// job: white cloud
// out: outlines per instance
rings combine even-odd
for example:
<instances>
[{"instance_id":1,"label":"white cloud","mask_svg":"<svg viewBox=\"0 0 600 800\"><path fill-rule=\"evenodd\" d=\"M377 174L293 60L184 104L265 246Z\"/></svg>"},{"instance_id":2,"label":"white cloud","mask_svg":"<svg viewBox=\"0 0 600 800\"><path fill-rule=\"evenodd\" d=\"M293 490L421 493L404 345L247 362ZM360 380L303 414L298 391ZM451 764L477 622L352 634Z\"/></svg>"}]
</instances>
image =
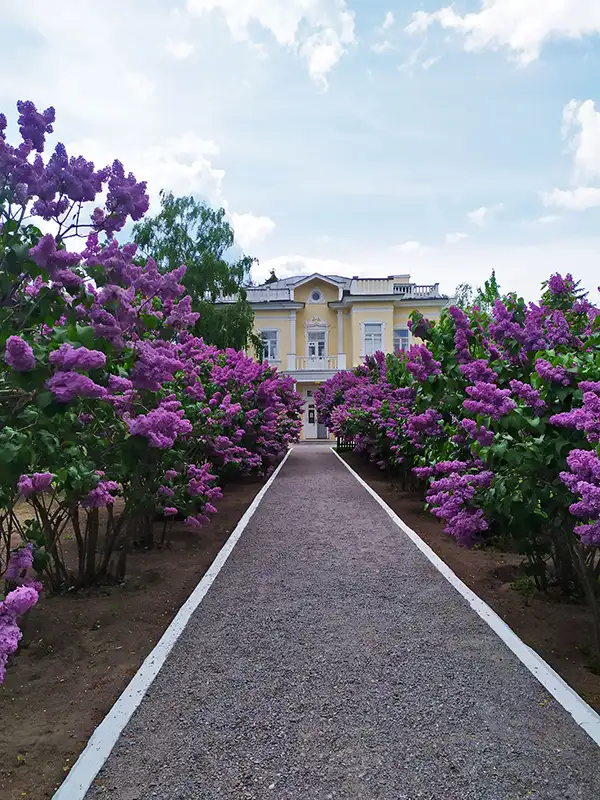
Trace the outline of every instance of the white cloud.
<instances>
[{"instance_id":1,"label":"white cloud","mask_svg":"<svg viewBox=\"0 0 600 800\"><path fill-rule=\"evenodd\" d=\"M554 224L561 219L560 215L544 215L540 217L534 222L543 225L549 225Z\"/></svg>"},{"instance_id":2,"label":"white cloud","mask_svg":"<svg viewBox=\"0 0 600 800\"><path fill-rule=\"evenodd\" d=\"M406 62L399 65L399 71L408 71L409 75L413 77L415 68L422 68L423 70L427 70L441 59L441 56L431 57L420 61L420 57L425 48L425 43L422 43L421 45L411 52Z\"/></svg>"},{"instance_id":3,"label":"white cloud","mask_svg":"<svg viewBox=\"0 0 600 800\"><path fill-rule=\"evenodd\" d=\"M503 210L504 204L500 203L490 207L483 206L468 213L467 216L470 222L480 227L482 226L492 213Z\"/></svg>"},{"instance_id":4,"label":"white cloud","mask_svg":"<svg viewBox=\"0 0 600 800\"><path fill-rule=\"evenodd\" d=\"M169 37L166 42L166 49L168 53L178 60L183 60L189 58L193 53L195 48L192 44L184 40L174 40Z\"/></svg>"},{"instance_id":5,"label":"white cloud","mask_svg":"<svg viewBox=\"0 0 600 800\"><path fill-rule=\"evenodd\" d=\"M406 30L412 34L423 32L436 23L445 29L457 31L465 36L465 50L474 51L488 47L496 50L505 47L513 53L521 64L525 65L537 59L543 46L552 39L576 39L600 33L600 4L595 0L481 0L481 10L460 15L451 5L430 13L422 11L416 12Z\"/></svg>"},{"instance_id":6,"label":"white cloud","mask_svg":"<svg viewBox=\"0 0 600 800\"><path fill-rule=\"evenodd\" d=\"M244 249L264 240L275 230L275 222L268 217L233 211L224 193L223 184L226 172L214 165L214 160L219 154L219 148L215 142L202 139L192 132L186 132L180 136L170 138L160 145L153 145L123 153L123 146L119 148L119 155L128 170L147 181L151 203L150 214L156 213L159 208L159 194L162 189L170 190L177 196L192 195L208 201L212 206L224 208L235 232L235 241ZM67 153L75 155L84 154L99 166L111 163L116 156L105 144L93 139L67 143Z\"/></svg>"},{"instance_id":7,"label":"white cloud","mask_svg":"<svg viewBox=\"0 0 600 800\"><path fill-rule=\"evenodd\" d=\"M594 207L600 206L600 188L590 187L578 187L572 190L563 190L555 189L549 192L545 192L541 193L543 204L547 207L552 207L561 208L572 211L584 211Z\"/></svg>"},{"instance_id":8,"label":"white cloud","mask_svg":"<svg viewBox=\"0 0 600 800\"><path fill-rule=\"evenodd\" d=\"M468 238L468 234L463 232L455 232L446 234L445 241L449 244L454 244L459 242L467 238Z\"/></svg>"},{"instance_id":9,"label":"white cloud","mask_svg":"<svg viewBox=\"0 0 600 800\"><path fill-rule=\"evenodd\" d=\"M388 11L385 16L384 21L382 27L384 30L388 29L394 25L395 19L394 15L392 11Z\"/></svg>"},{"instance_id":10,"label":"white cloud","mask_svg":"<svg viewBox=\"0 0 600 800\"><path fill-rule=\"evenodd\" d=\"M420 242L411 240L403 243L399 245L396 245L391 248L392 251L398 253L405 255L411 254L415 254L424 251L426 248Z\"/></svg>"},{"instance_id":11,"label":"white cloud","mask_svg":"<svg viewBox=\"0 0 600 800\"><path fill-rule=\"evenodd\" d=\"M346 276L383 277L400 272L411 272L411 279L420 284L440 283L441 290L450 296L459 282L480 285L494 269L502 291L514 290L529 300L539 300L541 282L554 272L565 272L565 264L572 265L574 274L590 292L592 302L600 302L596 289L599 283L597 263L600 241L599 237L579 238L566 237L550 241L532 242L526 245L511 245L500 243L488 246L466 241L463 247L423 248L418 257L418 270L408 261L401 261L392 247L375 253L371 247L347 250L347 261L306 257L299 255L281 256L263 261L253 273L256 280L267 279L272 266L278 277L316 272Z\"/></svg>"},{"instance_id":12,"label":"white cloud","mask_svg":"<svg viewBox=\"0 0 600 800\"><path fill-rule=\"evenodd\" d=\"M487 207L483 206L467 214L468 219L474 224L481 226L488 214L489 209Z\"/></svg>"},{"instance_id":13,"label":"white cloud","mask_svg":"<svg viewBox=\"0 0 600 800\"><path fill-rule=\"evenodd\" d=\"M257 216L250 213L240 214L234 212L230 216L231 222L235 235L235 242L243 249L247 249L252 245L263 241L272 233L275 228L275 222L267 216Z\"/></svg>"},{"instance_id":14,"label":"white cloud","mask_svg":"<svg viewBox=\"0 0 600 800\"><path fill-rule=\"evenodd\" d=\"M575 177L581 179L600 176L600 112L596 111L595 103L589 99L583 102L573 100L566 105L563 114L563 124L562 131L563 135L569 142L570 147L574 152L574 159Z\"/></svg>"},{"instance_id":15,"label":"white cloud","mask_svg":"<svg viewBox=\"0 0 600 800\"><path fill-rule=\"evenodd\" d=\"M423 61L422 63L422 67L424 70L428 70L430 68L435 64L441 60L440 56L436 57L432 57Z\"/></svg>"},{"instance_id":16,"label":"white cloud","mask_svg":"<svg viewBox=\"0 0 600 800\"><path fill-rule=\"evenodd\" d=\"M200 16L209 12L220 11L233 36L238 40L253 41L250 29L253 23L257 22L272 34L278 44L289 48L306 59L311 77L322 87L326 87L326 75L340 59L348 46L355 42L354 15L348 9L346 0L279 0L246 0L242 3L238 0L187 0L187 8L191 15Z\"/></svg>"},{"instance_id":17,"label":"white cloud","mask_svg":"<svg viewBox=\"0 0 600 800\"><path fill-rule=\"evenodd\" d=\"M326 75L340 59L344 51L343 45L338 36L333 30L328 29L311 35L300 47L300 53L307 61L310 76L322 90L328 89Z\"/></svg>"},{"instance_id":18,"label":"white cloud","mask_svg":"<svg viewBox=\"0 0 600 800\"><path fill-rule=\"evenodd\" d=\"M163 188L168 188L176 194L197 194L206 196L211 203L224 205L222 186L226 171L214 167L212 159L219 154L219 149L215 142L203 140L194 133L186 132L180 136L169 138L164 144L151 146L137 155L133 153L128 158L128 163L140 163L139 173L146 176L153 197Z\"/></svg>"},{"instance_id":19,"label":"white cloud","mask_svg":"<svg viewBox=\"0 0 600 800\"><path fill-rule=\"evenodd\" d=\"M572 189L563 190L559 189L540 193L544 206L561 208L571 211L584 211L600 205L600 188L587 185L591 180L600 177L600 112L596 111L595 103L591 100L580 102L572 99L563 109L562 134L567 141L569 149L574 153L573 182L577 185Z\"/></svg>"},{"instance_id":20,"label":"white cloud","mask_svg":"<svg viewBox=\"0 0 600 800\"><path fill-rule=\"evenodd\" d=\"M391 44L389 40L385 40L382 42L375 43L370 47L375 53L380 54L390 49L391 48Z\"/></svg>"},{"instance_id":21,"label":"white cloud","mask_svg":"<svg viewBox=\"0 0 600 800\"><path fill-rule=\"evenodd\" d=\"M258 281L268 278L272 268L279 279L294 275L318 273L325 275L340 275L349 277L358 273L356 267L350 263L339 261L335 259L327 259L297 255L290 255L286 256L280 256L261 261L259 265L253 269L253 277Z\"/></svg>"}]
</instances>

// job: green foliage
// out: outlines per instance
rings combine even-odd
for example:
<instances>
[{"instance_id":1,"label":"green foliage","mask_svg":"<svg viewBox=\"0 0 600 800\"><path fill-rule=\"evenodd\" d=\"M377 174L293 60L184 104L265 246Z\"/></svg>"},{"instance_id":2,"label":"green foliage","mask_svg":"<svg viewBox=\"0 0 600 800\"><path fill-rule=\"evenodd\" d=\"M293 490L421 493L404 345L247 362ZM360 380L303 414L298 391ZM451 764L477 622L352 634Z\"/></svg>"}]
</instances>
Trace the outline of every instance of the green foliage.
<instances>
[{"instance_id":1,"label":"green foliage","mask_svg":"<svg viewBox=\"0 0 600 800\"><path fill-rule=\"evenodd\" d=\"M161 272L169 272L184 264L187 268L183 283L191 297L193 310L201 314L194 332L208 343L223 348L242 349L258 343L253 335L254 314L246 298L244 287L250 280L250 270L256 259L246 255L234 260L227 259L228 252L234 245L234 232L227 220L223 208L216 210L190 196L176 197L171 192L161 191L161 211L155 217L147 217L134 226L133 235L144 259L153 258ZM236 296L236 302L215 305L215 300L222 296Z\"/></svg>"},{"instance_id":2,"label":"green foliage","mask_svg":"<svg viewBox=\"0 0 600 800\"><path fill-rule=\"evenodd\" d=\"M500 298L500 288L493 270L489 279L485 281L484 285L474 290L470 284L463 283L458 285L455 291L455 304L464 311L474 306L478 306L481 311L487 314L492 310L495 300Z\"/></svg>"}]
</instances>

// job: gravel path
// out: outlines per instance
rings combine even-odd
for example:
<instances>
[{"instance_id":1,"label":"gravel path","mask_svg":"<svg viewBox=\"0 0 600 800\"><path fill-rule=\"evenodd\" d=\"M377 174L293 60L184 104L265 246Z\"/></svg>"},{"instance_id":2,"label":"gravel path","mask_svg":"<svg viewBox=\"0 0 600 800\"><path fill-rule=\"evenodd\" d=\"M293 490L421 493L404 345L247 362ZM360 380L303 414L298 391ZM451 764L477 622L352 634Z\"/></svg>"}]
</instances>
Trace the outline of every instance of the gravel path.
<instances>
[{"instance_id":1,"label":"gravel path","mask_svg":"<svg viewBox=\"0 0 600 800\"><path fill-rule=\"evenodd\" d=\"M87 800L195 800L272 798L276 800L562 800L600 799L600 751L397 527L327 448L299 446L294 450L110 756Z\"/></svg>"}]
</instances>

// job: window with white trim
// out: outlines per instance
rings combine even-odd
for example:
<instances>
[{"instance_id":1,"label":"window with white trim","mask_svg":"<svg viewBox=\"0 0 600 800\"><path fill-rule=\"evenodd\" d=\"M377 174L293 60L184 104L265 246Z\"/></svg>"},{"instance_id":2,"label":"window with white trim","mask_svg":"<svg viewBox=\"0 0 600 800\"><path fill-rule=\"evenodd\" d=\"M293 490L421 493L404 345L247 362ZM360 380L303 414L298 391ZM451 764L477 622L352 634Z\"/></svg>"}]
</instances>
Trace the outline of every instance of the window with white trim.
<instances>
[{"instance_id":1,"label":"window with white trim","mask_svg":"<svg viewBox=\"0 0 600 800\"><path fill-rule=\"evenodd\" d=\"M409 344L409 332L408 328L395 328L393 336L393 349L395 353L408 350Z\"/></svg>"},{"instance_id":2,"label":"window with white trim","mask_svg":"<svg viewBox=\"0 0 600 800\"><path fill-rule=\"evenodd\" d=\"M383 349L383 328L381 323L364 323L364 355L373 355L374 353Z\"/></svg>"},{"instance_id":3,"label":"window with white trim","mask_svg":"<svg viewBox=\"0 0 600 800\"><path fill-rule=\"evenodd\" d=\"M278 360L278 330L263 330L260 335L261 337L263 348L263 359L270 361L274 361Z\"/></svg>"},{"instance_id":4,"label":"window with white trim","mask_svg":"<svg viewBox=\"0 0 600 800\"><path fill-rule=\"evenodd\" d=\"M321 358L325 356L326 340L326 336L325 331L308 331L307 336L307 340L308 354L309 358Z\"/></svg>"}]
</instances>

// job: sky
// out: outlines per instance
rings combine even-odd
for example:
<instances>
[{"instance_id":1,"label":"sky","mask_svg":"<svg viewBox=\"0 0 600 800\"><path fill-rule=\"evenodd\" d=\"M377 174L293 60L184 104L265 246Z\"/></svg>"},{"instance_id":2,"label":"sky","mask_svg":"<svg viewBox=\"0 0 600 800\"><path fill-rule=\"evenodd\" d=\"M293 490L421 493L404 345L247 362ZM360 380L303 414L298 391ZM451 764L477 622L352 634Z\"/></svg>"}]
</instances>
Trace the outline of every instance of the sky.
<instances>
[{"instance_id":1,"label":"sky","mask_svg":"<svg viewBox=\"0 0 600 800\"><path fill-rule=\"evenodd\" d=\"M459 0L449 7L441 0L55 0L0 0L0 108L14 123L18 98L57 108L56 139L100 165L117 158L148 185L155 210L160 189L193 195L226 209L241 250L259 259L254 279L303 273L381 276L409 273L415 283L437 283L450 294L459 283L481 284L494 268L502 289L536 300L541 282L553 272L572 272L595 296L600 280L600 0Z\"/></svg>"}]
</instances>

